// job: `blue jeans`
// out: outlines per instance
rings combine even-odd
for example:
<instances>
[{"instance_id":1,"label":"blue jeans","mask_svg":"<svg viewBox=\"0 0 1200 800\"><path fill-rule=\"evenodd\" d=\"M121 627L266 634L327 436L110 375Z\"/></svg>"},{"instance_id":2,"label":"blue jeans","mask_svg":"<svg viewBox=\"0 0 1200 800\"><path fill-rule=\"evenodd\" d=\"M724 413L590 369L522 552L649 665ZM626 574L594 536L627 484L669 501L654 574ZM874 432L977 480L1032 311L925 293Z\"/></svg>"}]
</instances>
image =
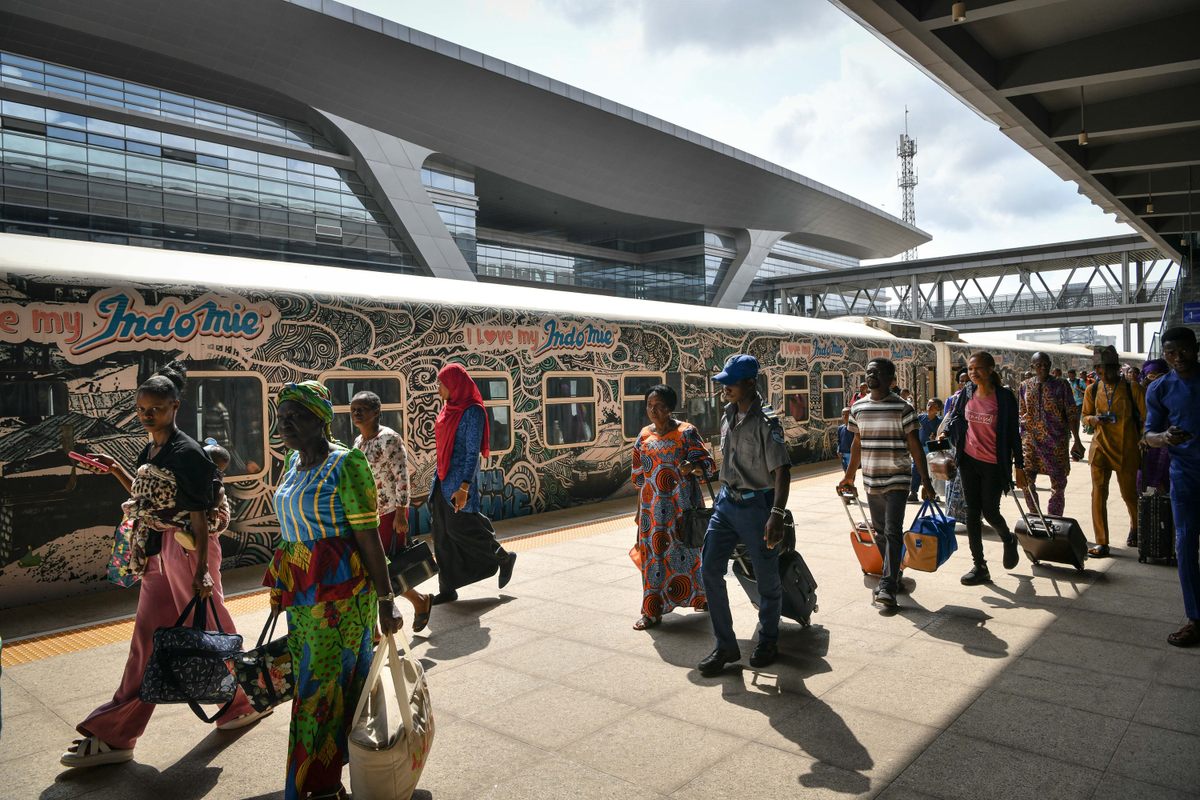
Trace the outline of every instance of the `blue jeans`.
<instances>
[{"instance_id":1,"label":"blue jeans","mask_svg":"<svg viewBox=\"0 0 1200 800\"><path fill-rule=\"evenodd\" d=\"M782 589L778 561L780 548L768 549L763 539L765 526L770 514L774 496L773 491L764 492L738 505L722 490L716 501L703 546L701 575L707 598L711 621L718 648L734 651L739 649L730 610L725 577L734 548L739 543L745 545L757 579L760 594L758 643L773 643L777 641L782 603Z\"/></svg>"},{"instance_id":2,"label":"blue jeans","mask_svg":"<svg viewBox=\"0 0 1200 800\"><path fill-rule=\"evenodd\" d=\"M1173 518L1176 529L1176 550L1178 569L1186 614L1190 621L1200 621L1200 506L1194 499L1200 491L1200 481L1194 477L1189 481L1180 470L1173 469L1171 475L1171 498Z\"/></svg>"},{"instance_id":3,"label":"blue jeans","mask_svg":"<svg viewBox=\"0 0 1200 800\"><path fill-rule=\"evenodd\" d=\"M840 453L840 456L843 470L847 469L849 465L850 461L851 455L850 453Z\"/></svg>"}]
</instances>

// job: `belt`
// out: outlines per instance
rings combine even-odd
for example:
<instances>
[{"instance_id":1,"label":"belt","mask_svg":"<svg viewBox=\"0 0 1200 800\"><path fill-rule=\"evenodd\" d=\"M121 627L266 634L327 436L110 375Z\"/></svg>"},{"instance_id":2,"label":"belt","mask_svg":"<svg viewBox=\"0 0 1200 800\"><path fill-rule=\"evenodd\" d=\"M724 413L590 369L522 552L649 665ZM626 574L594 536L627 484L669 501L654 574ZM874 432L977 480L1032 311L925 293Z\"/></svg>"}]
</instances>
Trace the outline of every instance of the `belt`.
<instances>
[{"instance_id":1,"label":"belt","mask_svg":"<svg viewBox=\"0 0 1200 800\"><path fill-rule=\"evenodd\" d=\"M739 490L725 485L724 490L731 498L737 502L745 502L757 496L764 495L774 490L772 489Z\"/></svg>"}]
</instances>

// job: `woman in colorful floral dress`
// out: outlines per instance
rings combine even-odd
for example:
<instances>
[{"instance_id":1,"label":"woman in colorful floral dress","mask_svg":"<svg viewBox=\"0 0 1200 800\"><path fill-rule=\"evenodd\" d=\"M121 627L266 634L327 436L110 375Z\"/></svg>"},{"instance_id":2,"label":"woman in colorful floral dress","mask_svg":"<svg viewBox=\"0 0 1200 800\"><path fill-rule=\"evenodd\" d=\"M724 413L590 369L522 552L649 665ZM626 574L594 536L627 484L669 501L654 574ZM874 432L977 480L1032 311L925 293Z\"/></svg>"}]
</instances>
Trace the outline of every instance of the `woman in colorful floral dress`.
<instances>
[{"instance_id":1,"label":"woman in colorful floral dress","mask_svg":"<svg viewBox=\"0 0 1200 800\"><path fill-rule=\"evenodd\" d=\"M295 677L284 800L347 797L341 782L342 767L348 760L347 738L353 712L370 667L376 619L385 633L394 633L403 623L390 587L378 526L375 480L364 453L332 440L329 424L334 416L327 388L315 380L286 385L279 394L276 418L279 433L289 450L285 471L275 495L275 509L280 523L281 541L263 581L271 590L272 611L287 613L289 646Z\"/></svg>"},{"instance_id":2,"label":"woman in colorful floral dress","mask_svg":"<svg viewBox=\"0 0 1200 800\"><path fill-rule=\"evenodd\" d=\"M707 608L707 603L700 576L700 549L685 546L675 531L683 510L703 505L702 489L696 477L711 479L715 473L715 464L695 427L672 416L677 403L677 394L670 386L657 385L646 393L647 413L652 423L643 429L635 442L632 463L632 480L639 488L638 537L643 583L642 614L632 627L642 631L660 623L663 614L677 607Z\"/></svg>"}]
</instances>

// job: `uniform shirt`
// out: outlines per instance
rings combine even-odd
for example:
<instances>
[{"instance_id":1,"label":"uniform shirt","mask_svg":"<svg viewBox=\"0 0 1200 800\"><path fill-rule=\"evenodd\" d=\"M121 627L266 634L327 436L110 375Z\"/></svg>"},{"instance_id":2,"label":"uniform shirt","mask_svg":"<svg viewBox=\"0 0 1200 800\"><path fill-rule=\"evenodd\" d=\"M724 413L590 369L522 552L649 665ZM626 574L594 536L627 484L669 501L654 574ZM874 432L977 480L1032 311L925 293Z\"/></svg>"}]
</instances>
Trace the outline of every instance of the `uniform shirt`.
<instances>
[{"instance_id":1,"label":"uniform shirt","mask_svg":"<svg viewBox=\"0 0 1200 800\"><path fill-rule=\"evenodd\" d=\"M838 452L849 454L851 451L854 438L854 432L850 430L848 425L843 424L839 426L837 430Z\"/></svg>"},{"instance_id":2,"label":"uniform shirt","mask_svg":"<svg viewBox=\"0 0 1200 800\"><path fill-rule=\"evenodd\" d=\"M918 429L917 416L914 408L899 396L890 393L881 400L874 400L869 395L852 404L848 427L859 436L864 482L869 494L878 494L896 490L908 491L910 487L912 464L906 441L908 434Z\"/></svg>"},{"instance_id":3,"label":"uniform shirt","mask_svg":"<svg viewBox=\"0 0 1200 800\"><path fill-rule=\"evenodd\" d=\"M391 428L381 425L376 436L364 442L361 434L354 440L354 447L364 453L374 475L377 491L377 503L379 514L384 516L409 505L409 474L406 449L399 434Z\"/></svg>"},{"instance_id":4,"label":"uniform shirt","mask_svg":"<svg viewBox=\"0 0 1200 800\"><path fill-rule=\"evenodd\" d=\"M1173 425L1192 433L1192 437L1181 444L1167 447L1171 457L1170 472L1173 486L1200 487L1200 374L1185 380L1173 371L1151 384L1146 396L1146 431L1158 433Z\"/></svg>"},{"instance_id":5,"label":"uniform shirt","mask_svg":"<svg viewBox=\"0 0 1200 800\"><path fill-rule=\"evenodd\" d=\"M741 422L736 421L737 405L732 403L725 407L721 430L721 462L720 476L722 483L737 491L761 490L773 487L772 473L777 469L791 464L781 425L770 407L755 400Z\"/></svg>"}]
</instances>

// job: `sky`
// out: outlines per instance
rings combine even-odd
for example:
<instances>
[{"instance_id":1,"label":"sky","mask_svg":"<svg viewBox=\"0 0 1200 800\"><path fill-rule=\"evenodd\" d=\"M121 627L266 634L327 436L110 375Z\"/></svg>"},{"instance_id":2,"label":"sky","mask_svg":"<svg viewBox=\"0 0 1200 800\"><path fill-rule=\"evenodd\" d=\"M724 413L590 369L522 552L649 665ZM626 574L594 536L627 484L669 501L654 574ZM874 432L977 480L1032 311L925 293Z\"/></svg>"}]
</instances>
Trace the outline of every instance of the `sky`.
<instances>
[{"instance_id":1,"label":"sky","mask_svg":"<svg viewBox=\"0 0 1200 800\"><path fill-rule=\"evenodd\" d=\"M934 237L918 255L935 256L1130 233L1130 228L1115 222L999 131L826 0L389 0L351 0L351 5L576 86L721 141L843 191L896 216L902 215L896 149L908 106L908 130L917 140L916 224Z\"/></svg>"}]
</instances>

